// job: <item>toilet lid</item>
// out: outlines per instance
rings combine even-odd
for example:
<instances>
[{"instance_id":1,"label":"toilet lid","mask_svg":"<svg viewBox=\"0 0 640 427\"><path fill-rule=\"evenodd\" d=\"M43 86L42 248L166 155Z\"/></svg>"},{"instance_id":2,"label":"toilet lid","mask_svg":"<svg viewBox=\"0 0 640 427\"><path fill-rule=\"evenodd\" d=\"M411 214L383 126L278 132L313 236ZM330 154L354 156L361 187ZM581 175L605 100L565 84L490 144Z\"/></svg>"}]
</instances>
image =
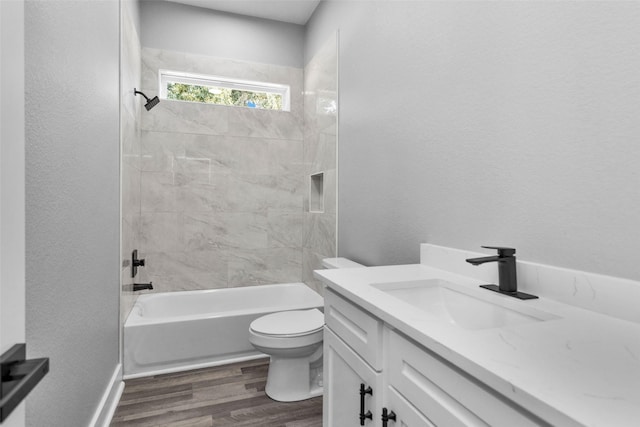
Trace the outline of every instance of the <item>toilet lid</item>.
<instances>
[{"instance_id":1,"label":"toilet lid","mask_svg":"<svg viewBox=\"0 0 640 427\"><path fill-rule=\"evenodd\" d=\"M251 330L257 333L267 335L286 335L290 336L307 334L315 332L323 328L324 324L324 314L317 309L303 310L279 312L263 316L253 321L250 326Z\"/></svg>"}]
</instances>

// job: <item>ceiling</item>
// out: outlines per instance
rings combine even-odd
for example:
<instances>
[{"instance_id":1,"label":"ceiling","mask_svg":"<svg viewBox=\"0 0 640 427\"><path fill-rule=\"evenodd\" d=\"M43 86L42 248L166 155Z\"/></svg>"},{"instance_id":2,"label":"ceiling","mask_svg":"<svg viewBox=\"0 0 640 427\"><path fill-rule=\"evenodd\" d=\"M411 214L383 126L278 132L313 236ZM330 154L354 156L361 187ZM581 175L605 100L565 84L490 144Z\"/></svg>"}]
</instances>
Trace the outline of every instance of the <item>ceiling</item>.
<instances>
[{"instance_id":1,"label":"ceiling","mask_svg":"<svg viewBox=\"0 0 640 427\"><path fill-rule=\"evenodd\" d=\"M315 9L321 0L166 0L169 1L226 12L249 16L274 20L302 25L305 25Z\"/></svg>"}]
</instances>

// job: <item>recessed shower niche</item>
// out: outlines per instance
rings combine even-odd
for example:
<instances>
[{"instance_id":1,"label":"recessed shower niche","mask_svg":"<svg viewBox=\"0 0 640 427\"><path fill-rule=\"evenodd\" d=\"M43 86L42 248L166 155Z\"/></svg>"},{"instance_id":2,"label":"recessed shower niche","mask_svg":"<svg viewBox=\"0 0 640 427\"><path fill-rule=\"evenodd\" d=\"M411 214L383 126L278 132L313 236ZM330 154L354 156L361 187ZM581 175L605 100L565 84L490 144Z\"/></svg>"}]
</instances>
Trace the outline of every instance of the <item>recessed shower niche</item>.
<instances>
[{"instance_id":1,"label":"recessed shower niche","mask_svg":"<svg viewBox=\"0 0 640 427\"><path fill-rule=\"evenodd\" d=\"M324 172L320 172L315 174L310 175L309 196L309 211L313 213L324 213Z\"/></svg>"}]
</instances>

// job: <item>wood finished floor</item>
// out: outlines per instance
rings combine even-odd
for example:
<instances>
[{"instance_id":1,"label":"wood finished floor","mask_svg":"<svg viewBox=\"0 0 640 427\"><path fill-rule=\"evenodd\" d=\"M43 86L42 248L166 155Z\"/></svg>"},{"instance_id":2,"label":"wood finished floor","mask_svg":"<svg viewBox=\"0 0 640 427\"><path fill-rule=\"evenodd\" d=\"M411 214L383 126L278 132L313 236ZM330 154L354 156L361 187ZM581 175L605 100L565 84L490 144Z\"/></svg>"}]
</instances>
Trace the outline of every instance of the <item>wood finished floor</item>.
<instances>
[{"instance_id":1,"label":"wood finished floor","mask_svg":"<svg viewBox=\"0 0 640 427\"><path fill-rule=\"evenodd\" d=\"M268 358L251 361L216 367L128 380L110 426L115 427L131 426L140 427L216 427L230 426L239 427L245 426L282 427L322 427L322 396L300 402L284 403L271 400L264 392L268 367Z\"/></svg>"}]
</instances>

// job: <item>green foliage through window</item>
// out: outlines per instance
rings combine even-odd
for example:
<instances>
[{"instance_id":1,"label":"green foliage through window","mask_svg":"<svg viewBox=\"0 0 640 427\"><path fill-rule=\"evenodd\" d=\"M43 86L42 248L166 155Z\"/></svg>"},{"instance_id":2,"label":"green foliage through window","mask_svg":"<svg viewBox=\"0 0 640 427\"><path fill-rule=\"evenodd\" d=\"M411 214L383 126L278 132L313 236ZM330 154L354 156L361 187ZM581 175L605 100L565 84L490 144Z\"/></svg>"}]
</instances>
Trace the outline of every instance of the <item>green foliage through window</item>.
<instances>
[{"instance_id":1,"label":"green foliage through window","mask_svg":"<svg viewBox=\"0 0 640 427\"><path fill-rule=\"evenodd\" d=\"M275 93L254 92L228 88L185 84L168 82L167 85L167 99L206 103L212 104L232 106L242 106L246 107L273 110L282 110L282 95Z\"/></svg>"}]
</instances>

